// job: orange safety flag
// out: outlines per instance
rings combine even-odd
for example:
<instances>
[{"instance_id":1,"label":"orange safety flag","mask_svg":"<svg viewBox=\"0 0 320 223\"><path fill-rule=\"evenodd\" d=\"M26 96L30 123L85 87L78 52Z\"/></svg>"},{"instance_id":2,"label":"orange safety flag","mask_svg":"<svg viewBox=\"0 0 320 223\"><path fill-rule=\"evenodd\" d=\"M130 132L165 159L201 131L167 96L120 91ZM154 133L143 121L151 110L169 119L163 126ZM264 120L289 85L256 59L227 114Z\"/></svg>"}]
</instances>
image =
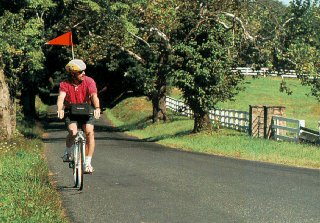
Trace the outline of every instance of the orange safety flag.
<instances>
[{"instance_id":1,"label":"orange safety flag","mask_svg":"<svg viewBox=\"0 0 320 223\"><path fill-rule=\"evenodd\" d=\"M51 45L60 45L73 46L72 36L72 32L71 31L69 32L59 36L54 39L53 39L46 43L46 44Z\"/></svg>"}]
</instances>

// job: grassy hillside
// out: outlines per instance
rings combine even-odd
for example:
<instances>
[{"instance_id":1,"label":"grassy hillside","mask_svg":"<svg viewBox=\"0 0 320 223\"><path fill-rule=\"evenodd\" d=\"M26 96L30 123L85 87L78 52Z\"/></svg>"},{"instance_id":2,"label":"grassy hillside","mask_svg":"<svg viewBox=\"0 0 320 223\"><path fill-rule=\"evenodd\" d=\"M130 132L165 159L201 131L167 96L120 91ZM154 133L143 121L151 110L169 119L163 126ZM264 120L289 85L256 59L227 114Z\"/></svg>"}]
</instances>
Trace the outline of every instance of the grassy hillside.
<instances>
[{"instance_id":1,"label":"grassy hillside","mask_svg":"<svg viewBox=\"0 0 320 223\"><path fill-rule=\"evenodd\" d=\"M314 129L318 129L317 123L320 118L320 103L313 97L309 95L310 91L309 87L301 85L300 81L295 79L286 79L287 85L293 92L290 96L279 91L281 80L281 78L275 78L271 77L265 78L257 78L247 77L243 86L245 87L245 91L241 92L236 96L234 101L230 101L218 104L218 108L243 110L244 111L249 111L249 105L259 105L282 106L286 106L286 116L290 118L306 120L306 127ZM172 92L172 96L176 98L181 98L181 92L175 88Z\"/></svg>"},{"instance_id":2,"label":"grassy hillside","mask_svg":"<svg viewBox=\"0 0 320 223\"><path fill-rule=\"evenodd\" d=\"M169 115L170 122L164 123L158 123L152 124L150 117L152 113L150 100L148 102L144 96L137 98L129 98L121 102L110 110L107 110L106 115L113 123L116 126L127 133L138 137L147 141L151 141L166 145L175 148L190 151L212 154L251 160L261 161L281 164L316 168L320 168L320 149L314 146L299 144L252 138L246 134L227 129L221 129L209 135L204 133L196 134L191 133L193 126L193 120L185 117L172 114Z\"/></svg>"}]
</instances>

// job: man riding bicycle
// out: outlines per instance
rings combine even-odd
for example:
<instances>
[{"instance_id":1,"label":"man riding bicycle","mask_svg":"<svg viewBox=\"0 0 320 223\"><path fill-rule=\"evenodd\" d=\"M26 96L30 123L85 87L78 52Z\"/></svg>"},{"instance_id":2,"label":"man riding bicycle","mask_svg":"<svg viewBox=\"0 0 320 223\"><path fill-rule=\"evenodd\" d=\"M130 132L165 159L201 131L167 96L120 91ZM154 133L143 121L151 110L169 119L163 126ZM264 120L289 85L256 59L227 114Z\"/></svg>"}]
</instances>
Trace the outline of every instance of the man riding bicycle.
<instances>
[{"instance_id":1,"label":"man riding bicycle","mask_svg":"<svg viewBox=\"0 0 320 223\"><path fill-rule=\"evenodd\" d=\"M81 124L84 131L86 135L87 142L86 146L85 169L85 173L92 173L93 169L91 164L91 160L93 155L95 146L94 131L94 127L93 123L95 117L97 120L100 116L100 103L97 94L97 89L95 81L91 78L85 75L86 64L82 60L78 59L73 59L65 66L66 70L69 74L68 79L60 83L60 87L59 94L57 102L58 112L58 118L62 119L65 117L65 122L68 129L68 134L66 138L66 147L63 158L63 162L67 162L71 161L71 152L75 137L76 137L78 128L77 123ZM94 106L94 119L92 116L89 116L85 119L80 121L71 116L67 112L65 116L64 108L65 109L69 109L71 104L80 104L82 103L86 103Z\"/></svg>"}]
</instances>

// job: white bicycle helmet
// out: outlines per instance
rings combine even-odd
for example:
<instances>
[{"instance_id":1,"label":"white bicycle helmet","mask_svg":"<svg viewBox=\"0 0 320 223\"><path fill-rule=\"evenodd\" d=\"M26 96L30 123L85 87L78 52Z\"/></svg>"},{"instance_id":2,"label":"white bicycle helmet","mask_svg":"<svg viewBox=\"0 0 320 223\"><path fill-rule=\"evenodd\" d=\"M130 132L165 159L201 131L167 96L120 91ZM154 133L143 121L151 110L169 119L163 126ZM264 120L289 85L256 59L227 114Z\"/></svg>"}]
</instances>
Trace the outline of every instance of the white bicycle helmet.
<instances>
[{"instance_id":1,"label":"white bicycle helmet","mask_svg":"<svg viewBox=\"0 0 320 223\"><path fill-rule=\"evenodd\" d=\"M66 68L67 72L80 72L85 70L86 69L86 65L82 60L78 59L74 59L72 60L67 64L65 68Z\"/></svg>"}]
</instances>

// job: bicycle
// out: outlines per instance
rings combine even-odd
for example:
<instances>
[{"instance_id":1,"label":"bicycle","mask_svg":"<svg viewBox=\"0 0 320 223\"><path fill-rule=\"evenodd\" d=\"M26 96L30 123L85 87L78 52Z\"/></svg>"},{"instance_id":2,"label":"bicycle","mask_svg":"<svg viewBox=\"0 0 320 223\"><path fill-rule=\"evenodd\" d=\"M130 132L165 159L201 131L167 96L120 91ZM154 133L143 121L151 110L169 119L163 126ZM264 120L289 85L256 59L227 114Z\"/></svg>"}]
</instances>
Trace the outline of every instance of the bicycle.
<instances>
[{"instance_id":1,"label":"bicycle","mask_svg":"<svg viewBox=\"0 0 320 223\"><path fill-rule=\"evenodd\" d=\"M69 162L69 168L73 169L74 188L78 188L80 190L84 189L83 188L83 182L84 182L83 178L85 166L85 155L86 141L86 137L81 127L82 125L81 119L82 121L84 117L84 116L83 114L79 115L80 116L72 114L74 117L77 116L79 117L79 120L77 134L74 141L73 148L73 153ZM85 116L91 116L93 115L93 110L89 110L87 114ZM66 110L68 111L65 111L66 114L70 114L70 111Z\"/></svg>"}]
</instances>

